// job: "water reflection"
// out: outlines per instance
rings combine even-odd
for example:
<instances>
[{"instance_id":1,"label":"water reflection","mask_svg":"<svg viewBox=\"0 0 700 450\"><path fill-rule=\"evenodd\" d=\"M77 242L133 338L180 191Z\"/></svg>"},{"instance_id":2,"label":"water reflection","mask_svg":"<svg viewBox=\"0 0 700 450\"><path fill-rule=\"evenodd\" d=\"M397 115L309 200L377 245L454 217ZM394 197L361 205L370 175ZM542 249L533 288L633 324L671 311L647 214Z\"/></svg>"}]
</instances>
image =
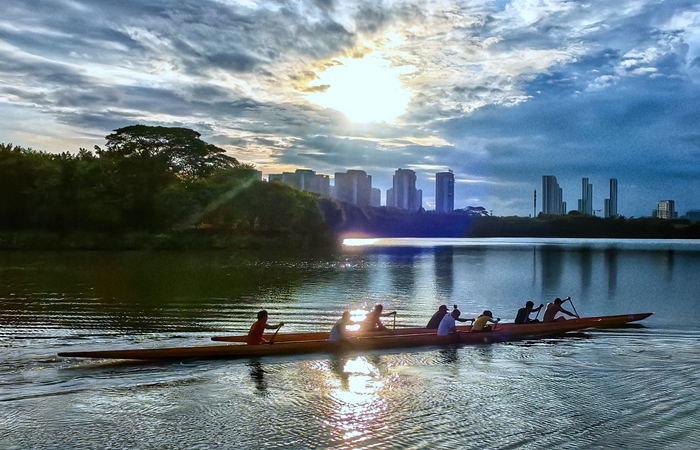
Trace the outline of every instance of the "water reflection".
<instances>
[{"instance_id":1,"label":"water reflection","mask_svg":"<svg viewBox=\"0 0 700 450\"><path fill-rule=\"evenodd\" d=\"M329 387L328 395L334 404L330 411L326 422L344 442L359 442L370 438L382 413L386 408L386 402L381 393L385 386L385 382L376 363L381 364L379 357L373 358L369 356L360 356L352 358L335 357L330 360L329 367L331 372L337 380L328 379Z\"/></svg>"},{"instance_id":2,"label":"water reflection","mask_svg":"<svg viewBox=\"0 0 700 450\"><path fill-rule=\"evenodd\" d=\"M618 269L618 250L611 248L609 248L604 251L605 266L605 270L607 274L608 290L608 294L611 298L616 294L617 287Z\"/></svg>"},{"instance_id":3,"label":"water reflection","mask_svg":"<svg viewBox=\"0 0 700 450\"><path fill-rule=\"evenodd\" d=\"M250 377L254 383L255 387L261 395L267 395L267 381L265 380L265 376L266 372L263 366L260 362L255 361L248 364L249 368Z\"/></svg>"},{"instance_id":4,"label":"water reflection","mask_svg":"<svg viewBox=\"0 0 700 450\"><path fill-rule=\"evenodd\" d=\"M454 247L439 247L435 249L434 258L434 278L438 297L452 297L454 286Z\"/></svg>"},{"instance_id":5,"label":"water reflection","mask_svg":"<svg viewBox=\"0 0 700 450\"><path fill-rule=\"evenodd\" d=\"M675 260L675 251L671 249L665 253L666 257L666 281L672 281L674 272Z\"/></svg>"},{"instance_id":6,"label":"water reflection","mask_svg":"<svg viewBox=\"0 0 700 450\"><path fill-rule=\"evenodd\" d=\"M421 253L421 249L403 249L392 252L389 270L390 277L394 293L398 295L409 297L413 294L415 287L416 269L415 265L417 256Z\"/></svg>"},{"instance_id":7,"label":"water reflection","mask_svg":"<svg viewBox=\"0 0 700 450\"><path fill-rule=\"evenodd\" d=\"M448 348L439 350L439 361L444 364L453 364L458 362L458 353L456 347L452 347Z\"/></svg>"},{"instance_id":8,"label":"water reflection","mask_svg":"<svg viewBox=\"0 0 700 450\"><path fill-rule=\"evenodd\" d=\"M540 250L541 257L542 285L543 293L548 294L558 291L561 283L562 274L564 263L564 252L559 248L547 246L543 246Z\"/></svg>"},{"instance_id":9,"label":"water reflection","mask_svg":"<svg viewBox=\"0 0 700 450\"><path fill-rule=\"evenodd\" d=\"M579 259L581 278L581 289L582 293L587 293L591 286L592 276L592 251L590 248L581 249L577 254Z\"/></svg>"}]
</instances>

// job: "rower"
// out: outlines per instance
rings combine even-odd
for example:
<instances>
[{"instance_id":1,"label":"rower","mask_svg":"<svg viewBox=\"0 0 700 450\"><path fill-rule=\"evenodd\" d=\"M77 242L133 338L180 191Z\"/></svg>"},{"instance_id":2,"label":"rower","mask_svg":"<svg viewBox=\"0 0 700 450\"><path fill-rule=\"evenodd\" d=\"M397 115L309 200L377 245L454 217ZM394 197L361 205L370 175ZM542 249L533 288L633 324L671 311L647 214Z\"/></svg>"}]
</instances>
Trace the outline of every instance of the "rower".
<instances>
[{"instance_id":1,"label":"rower","mask_svg":"<svg viewBox=\"0 0 700 450\"><path fill-rule=\"evenodd\" d=\"M427 325L425 329L438 329L441 322L447 315L447 305L441 305L436 313L432 316ZM459 317L460 314L457 305L453 305L454 309L453 312L455 311L459 312L458 313L454 320L461 322L474 321L474 319L462 318Z\"/></svg>"},{"instance_id":2,"label":"rower","mask_svg":"<svg viewBox=\"0 0 700 450\"><path fill-rule=\"evenodd\" d=\"M258 345L263 344L267 342L263 337L264 331L267 329L274 329L278 330L285 324L282 322L277 325L267 325L268 313L265 309L258 312L257 317L258 320L252 325L248 334L247 341L247 345Z\"/></svg>"},{"instance_id":3,"label":"rower","mask_svg":"<svg viewBox=\"0 0 700 450\"><path fill-rule=\"evenodd\" d=\"M567 320L562 316L560 316L555 319L556 314L560 313L568 315L572 317L578 317L577 315L566 310L562 308L563 301L559 298L557 298L552 302L548 303L544 313L543 322L549 322L563 320Z\"/></svg>"},{"instance_id":4,"label":"rower","mask_svg":"<svg viewBox=\"0 0 700 450\"><path fill-rule=\"evenodd\" d=\"M381 322L381 317L384 317L396 314L396 312L387 313L383 313L383 306L380 304L376 304L374 308L367 315L365 319L361 324L361 331L365 332L382 331L389 331L387 327Z\"/></svg>"},{"instance_id":5,"label":"rower","mask_svg":"<svg viewBox=\"0 0 700 450\"><path fill-rule=\"evenodd\" d=\"M500 320L500 318L494 319L491 310L485 310L482 314L478 316L473 325L471 331L492 331L493 327L486 324L489 322L494 324L494 327Z\"/></svg>"},{"instance_id":6,"label":"rower","mask_svg":"<svg viewBox=\"0 0 700 450\"><path fill-rule=\"evenodd\" d=\"M524 307L519 309L516 316L514 323L516 324L535 323L539 323L539 319L530 319L530 314L534 312L538 312L542 309L544 305L540 304L537 308L534 308L534 303L531 301L527 301Z\"/></svg>"},{"instance_id":7,"label":"rower","mask_svg":"<svg viewBox=\"0 0 700 450\"><path fill-rule=\"evenodd\" d=\"M447 316L447 309L448 311L447 305L441 305L438 310L431 318L428 323L426 327L428 329L438 329L439 326L443 318Z\"/></svg>"},{"instance_id":8,"label":"rower","mask_svg":"<svg viewBox=\"0 0 700 450\"><path fill-rule=\"evenodd\" d=\"M456 325L456 321L464 322L469 321L475 322L475 319L471 318L460 318L461 313L459 309L458 310L456 306L450 314L446 314L440 323L437 331L437 335L442 336L457 332Z\"/></svg>"},{"instance_id":9,"label":"rower","mask_svg":"<svg viewBox=\"0 0 700 450\"><path fill-rule=\"evenodd\" d=\"M342 316L334 325L331 331L329 340L332 342L346 341L348 338L346 327L350 320L350 312L347 310L343 312Z\"/></svg>"}]
</instances>

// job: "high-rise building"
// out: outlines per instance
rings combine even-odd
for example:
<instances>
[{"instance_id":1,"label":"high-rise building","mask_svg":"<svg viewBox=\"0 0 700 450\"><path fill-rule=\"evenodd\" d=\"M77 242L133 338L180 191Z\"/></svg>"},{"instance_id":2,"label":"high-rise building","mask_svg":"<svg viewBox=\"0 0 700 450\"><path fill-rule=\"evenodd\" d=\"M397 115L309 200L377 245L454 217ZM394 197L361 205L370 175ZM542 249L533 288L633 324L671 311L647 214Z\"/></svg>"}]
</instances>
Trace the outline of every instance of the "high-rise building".
<instances>
[{"instance_id":1,"label":"high-rise building","mask_svg":"<svg viewBox=\"0 0 700 450\"><path fill-rule=\"evenodd\" d=\"M381 205L381 190L378 188L372 188L372 192L371 197L370 206L375 207L380 207Z\"/></svg>"},{"instance_id":2,"label":"high-rise building","mask_svg":"<svg viewBox=\"0 0 700 450\"><path fill-rule=\"evenodd\" d=\"M302 190L328 196L330 195L330 179L328 175L318 174L315 171L307 169L298 169L294 172L285 172L281 174L272 174L268 175L268 181L279 181L284 183L297 190Z\"/></svg>"},{"instance_id":3,"label":"high-rise building","mask_svg":"<svg viewBox=\"0 0 700 450\"><path fill-rule=\"evenodd\" d=\"M549 175L542 176L542 213L546 215L561 215L566 214L566 202L563 202L563 192L559 185L555 176Z\"/></svg>"},{"instance_id":4,"label":"high-rise building","mask_svg":"<svg viewBox=\"0 0 700 450\"><path fill-rule=\"evenodd\" d=\"M592 205L593 199L593 186L589 182L589 178L582 178L582 197L578 201L578 211L583 214L593 215L593 209Z\"/></svg>"},{"instance_id":5,"label":"high-rise building","mask_svg":"<svg viewBox=\"0 0 700 450\"><path fill-rule=\"evenodd\" d=\"M436 186L435 207L436 211L449 212L454 211L454 184L455 184L453 171L449 170L448 172L441 172L436 174Z\"/></svg>"},{"instance_id":6,"label":"high-rise building","mask_svg":"<svg viewBox=\"0 0 700 450\"><path fill-rule=\"evenodd\" d=\"M615 218L618 216L617 207L618 181L614 178L609 180L610 182L610 188L609 199L606 199L605 202L604 217L609 218Z\"/></svg>"},{"instance_id":7,"label":"high-rise building","mask_svg":"<svg viewBox=\"0 0 700 450\"><path fill-rule=\"evenodd\" d=\"M359 170L349 170L344 173L335 172L335 198L346 203L361 206L370 206L372 199L372 177L368 175L365 171Z\"/></svg>"},{"instance_id":8,"label":"high-rise building","mask_svg":"<svg viewBox=\"0 0 700 450\"><path fill-rule=\"evenodd\" d=\"M677 214L675 210L675 200L665 200L658 202L656 212L656 217L663 219L672 219L677 218Z\"/></svg>"},{"instance_id":9,"label":"high-rise building","mask_svg":"<svg viewBox=\"0 0 700 450\"><path fill-rule=\"evenodd\" d=\"M403 169L399 168L393 177L393 187L387 190L386 199L386 206L404 210L417 211L422 207L422 190L415 188L417 178L415 172L409 169Z\"/></svg>"}]
</instances>

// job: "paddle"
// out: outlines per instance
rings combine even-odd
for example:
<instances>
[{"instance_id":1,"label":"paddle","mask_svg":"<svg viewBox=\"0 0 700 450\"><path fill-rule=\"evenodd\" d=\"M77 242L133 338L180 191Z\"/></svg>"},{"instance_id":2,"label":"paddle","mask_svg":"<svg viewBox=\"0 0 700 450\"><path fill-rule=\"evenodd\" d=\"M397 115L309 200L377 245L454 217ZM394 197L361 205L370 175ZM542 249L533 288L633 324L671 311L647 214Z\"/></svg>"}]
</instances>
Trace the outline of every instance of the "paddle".
<instances>
[{"instance_id":1,"label":"paddle","mask_svg":"<svg viewBox=\"0 0 700 450\"><path fill-rule=\"evenodd\" d=\"M575 314L578 317L576 318L580 318L580 317L576 310L575 305L574 305L572 300L570 296L569 296L563 301L569 301L571 304Z\"/></svg>"},{"instance_id":2,"label":"paddle","mask_svg":"<svg viewBox=\"0 0 700 450\"><path fill-rule=\"evenodd\" d=\"M539 312L540 314L542 307L545 305L541 304L537 312L536 316L534 320L538 320Z\"/></svg>"},{"instance_id":3,"label":"paddle","mask_svg":"<svg viewBox=\"0 0 700 450\"><path fill-rule=\"evenodd\" d=\"M278 327L277 329L271 338L271 339L266 343L270 345L273 344L274 339L283 325L285 324L283 323L281 323Z\"/></svg>"}]
</instances>

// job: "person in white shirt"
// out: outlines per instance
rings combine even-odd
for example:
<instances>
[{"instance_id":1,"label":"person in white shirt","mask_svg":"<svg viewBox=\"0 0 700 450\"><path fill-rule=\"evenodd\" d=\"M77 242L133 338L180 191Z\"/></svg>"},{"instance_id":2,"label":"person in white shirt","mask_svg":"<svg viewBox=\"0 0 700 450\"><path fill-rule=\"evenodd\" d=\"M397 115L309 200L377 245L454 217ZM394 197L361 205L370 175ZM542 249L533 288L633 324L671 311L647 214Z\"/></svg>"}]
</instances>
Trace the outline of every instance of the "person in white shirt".
<instances>
[{"instance_id":1,"label":"person in white shirt","mask_svg":"<svg viewBox=\"0 0 700 450\"><path fill-rule=\"evenodd\" d=\"M350 320L350 311L344 311L342 316L334 325L331 331L329 340L333 342L345 341L348 337L347 334L346 327Z\"/></svg>"},{"instance_id":2,"label":"person in white shirt","mask_svg":"<svg viewBox=\"0 0 700 450\"><path fill-rule=\"evenodd\" d=\"M437 335L441 336L445 336L451 333L456 332L456 319L458 319L460 315L460 311L458 309L454 309L450 314L445 316L440 323L437 331Z\"/></svg>"}]
</instances>

